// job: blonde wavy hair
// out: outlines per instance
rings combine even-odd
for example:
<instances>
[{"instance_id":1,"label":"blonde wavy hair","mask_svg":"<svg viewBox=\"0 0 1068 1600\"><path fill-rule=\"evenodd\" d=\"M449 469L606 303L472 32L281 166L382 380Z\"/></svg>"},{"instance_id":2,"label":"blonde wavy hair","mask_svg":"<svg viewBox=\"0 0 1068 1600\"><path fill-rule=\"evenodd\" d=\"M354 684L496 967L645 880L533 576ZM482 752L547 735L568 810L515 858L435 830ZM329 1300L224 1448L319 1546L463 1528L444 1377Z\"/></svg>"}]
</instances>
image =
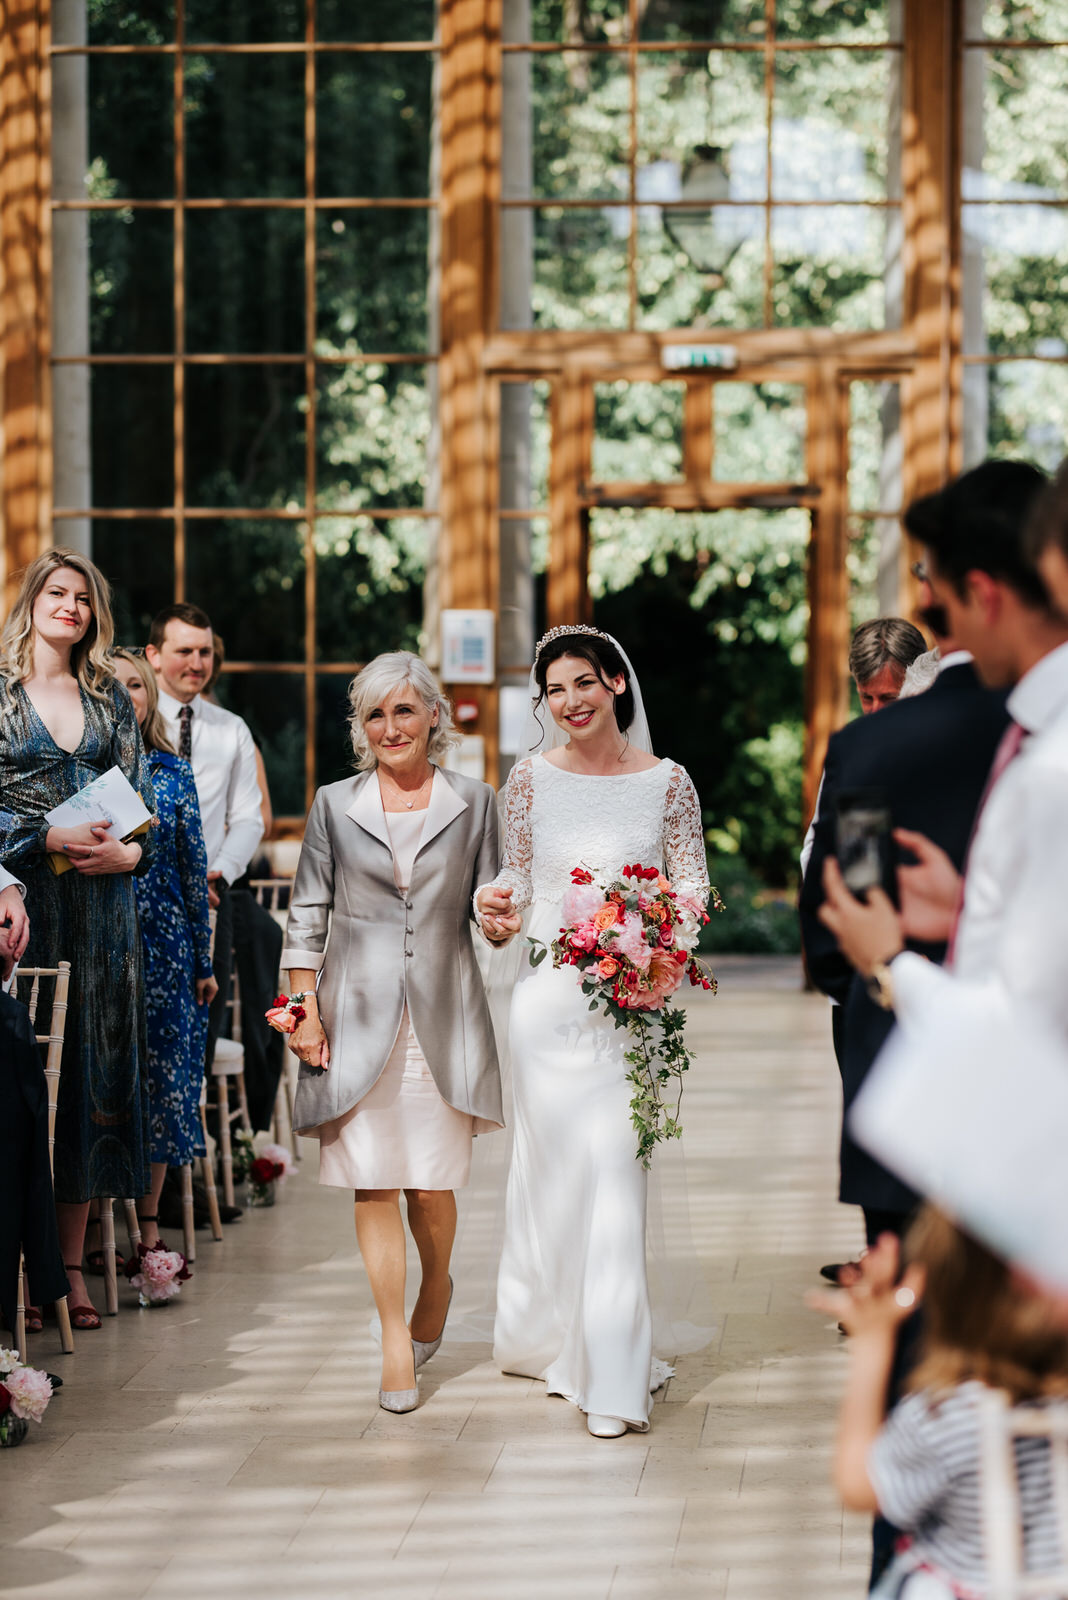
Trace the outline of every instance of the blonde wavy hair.
<instances>
[{"instance_id":1,"label":"blonde wavy hair","mask_svg":"<svg viewBox=\"0 0 1068 1600\"><path fill-rule=\"evenodd\" d=\"M141 679L146 691L147 711L144 725L141 729L142 738L146 751L158 750L177 755L159 708L159 697L158 684L153 667L143 653L136 653L121 647L116 647L110 655L113 662L125 662Z\"/></svg>"},{"instance_id":2,"label":"blonde wavy hair","mask_svg":"<svg viewBox=\"0 0 1068 1600\"><path fill-rule=\"evenodd\" d=\"M9 687L25 680L32 673L34 648L33 611L39 594L53 573L62 568L72 569L84 580L90 596L91 621L83 637L71 650L71 671L85 691L98 700L106 700L114 677L109 653L114 634L109 585L102 573L88 557L68 547L58 546L43 552L25 570L18 595L0 633L0 676Z\"/></svg>"},{"instance_id":3,"label":"blonde wavy hair","mask_svg":"<svg viewBox=\"0 0 1068 1600\"><path fill-rule=\"evenodd\" d=\"M460 742L460 735L453 721L451 704L434 675L420 658L408 652L399 651L381 654L366 665L352 681L349 688L350 714L348 724L357 770L369 770L378 764L365 730L365 723L373 711L398 690L408 685L431 714L437 709L439 722L430 730L427 757L432 763L440 764L448 750Z\"/></svg>"}]
</instances>

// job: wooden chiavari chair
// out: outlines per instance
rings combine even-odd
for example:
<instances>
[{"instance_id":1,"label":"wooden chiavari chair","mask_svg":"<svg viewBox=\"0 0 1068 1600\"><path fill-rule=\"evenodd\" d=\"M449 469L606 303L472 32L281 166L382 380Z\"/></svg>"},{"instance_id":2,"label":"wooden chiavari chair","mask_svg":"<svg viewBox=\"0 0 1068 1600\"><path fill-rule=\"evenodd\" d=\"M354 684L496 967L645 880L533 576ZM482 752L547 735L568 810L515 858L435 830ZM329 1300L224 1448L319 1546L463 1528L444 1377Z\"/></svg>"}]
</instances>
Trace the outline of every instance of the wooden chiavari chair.
<instances>
[{"instance_id":1,"label":"wooden chiavari chair","mask_svg":"<svg viewBox=\"0 0 1068 1600\"><path fill-rule=\"evenodd\" d=\"M987 1600L1050 1600L1051 1596L1068 1597L1068 1402L1050 1403L1041 1407L1011 1405L1003 1391L987 1390L982 1397L981 1426L981 1485L984 1537L988 1573ZM1024 1565L1024 1546L1014 1441L1024 1438L1042 1438L1049 1442L1054 1517L1060 1538L1059 1567L1041 1572L1026 1572Z\"/></svg>"},{"instance_id":2,"label":"wooden chiavari chair","mask_svg":"<svg viewBox=\"0 0 1068 1600\"><path fill-rule=\"evenodd\" d=\"M275 1141L291 1149L296 1161L301 1161L300 1142L293 1128L295 1081L297 1069L296 1058L286 1049L274 1107L272 1133ZM293 886L293 878L271 878L267 879L250 880L250 887L256 899L284 929L287 915L288 898ZM286 906L281 905L282 897L286 896ZM279 987L283 980L279 974Z\"/></svg>"}]
</instances>

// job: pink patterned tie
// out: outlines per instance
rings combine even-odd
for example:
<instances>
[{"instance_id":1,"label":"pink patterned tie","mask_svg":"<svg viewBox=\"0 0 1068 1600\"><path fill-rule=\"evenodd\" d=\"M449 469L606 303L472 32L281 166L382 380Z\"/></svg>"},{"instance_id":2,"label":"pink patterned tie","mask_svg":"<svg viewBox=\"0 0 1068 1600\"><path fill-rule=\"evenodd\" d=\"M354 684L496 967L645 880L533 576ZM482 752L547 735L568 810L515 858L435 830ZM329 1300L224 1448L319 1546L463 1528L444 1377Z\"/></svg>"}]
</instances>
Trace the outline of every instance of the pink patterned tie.
<instances>
[{"instance_id":1,"label":"pink patterned tie","mask_svg":"<svg viewBox=\"0 0 1068 1600\"><path fill-rule=\"evenodd\" d=\"M1013 720L1005 730L997 748L989 776L978 806L969 841L952 930L949 938L945 965L948 969L953 965L957 938L964 901L968 862L982 815L994 789L1006 769L1018 754L1027 736L1028 730Z\"/></svg>"}]
</instances>

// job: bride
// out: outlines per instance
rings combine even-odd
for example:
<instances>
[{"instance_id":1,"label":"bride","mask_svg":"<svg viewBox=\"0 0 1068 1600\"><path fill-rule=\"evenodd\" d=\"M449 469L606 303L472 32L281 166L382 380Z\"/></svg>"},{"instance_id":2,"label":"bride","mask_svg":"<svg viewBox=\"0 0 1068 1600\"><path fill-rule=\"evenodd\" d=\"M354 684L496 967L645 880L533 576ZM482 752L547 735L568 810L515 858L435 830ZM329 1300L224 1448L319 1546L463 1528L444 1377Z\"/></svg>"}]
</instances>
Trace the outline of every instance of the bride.
<instances>
[{"instance_id":1,"label":"bride","mask_svg":"<svg viewBox=\"0 0 1068 1600\"><path fill-rule=\"evenodd\" d=\"M628 1038L582 996L578 970L522 961L508 1019L514 1093L514 1150L507 1191L504 1242L498 1280L494 1356L502 1371L545 1380L548 1393L562 1395L586 1413L589 1432L598 1438L648 1430L653 1337L645 1249L647 1173L637 1159L624 1052ZM626 862L661 867L675 887L705 900L709 890L700 811L693 784L682 766L653 756L639 691L625 654L614 639L591 626L553 628L538 644L532 676L532 756L515 764L505 788L506 834L503 870L475 895L477 916L488 939L500 942L520 931L520 912L530 906L526 932L548 944L560 931L562 898L579 864L603 880L618 878Z\"/></svg>"}]
</instances>

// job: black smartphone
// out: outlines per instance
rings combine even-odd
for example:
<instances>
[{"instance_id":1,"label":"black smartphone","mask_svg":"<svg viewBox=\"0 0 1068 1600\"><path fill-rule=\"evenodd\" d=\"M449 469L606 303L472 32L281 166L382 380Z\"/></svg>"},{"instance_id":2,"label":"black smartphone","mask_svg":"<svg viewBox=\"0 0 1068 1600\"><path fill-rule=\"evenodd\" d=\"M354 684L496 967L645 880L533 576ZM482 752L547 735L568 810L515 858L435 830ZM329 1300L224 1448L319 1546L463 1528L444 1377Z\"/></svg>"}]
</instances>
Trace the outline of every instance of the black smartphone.
<instances>
[{"instance_id":1,"label":"black smartphone","mask_svg":"<svg viewBox=\"0 0 1068 1600\"><path fill-rule=\"evenodd\" d=\"M862 900L873 887L881 887L896 905L897 897L891 814L884 792L879 788L843 791L837 802L836 833L836 855L845 883L854 895Z\"/></svg>"}]
</instances>

